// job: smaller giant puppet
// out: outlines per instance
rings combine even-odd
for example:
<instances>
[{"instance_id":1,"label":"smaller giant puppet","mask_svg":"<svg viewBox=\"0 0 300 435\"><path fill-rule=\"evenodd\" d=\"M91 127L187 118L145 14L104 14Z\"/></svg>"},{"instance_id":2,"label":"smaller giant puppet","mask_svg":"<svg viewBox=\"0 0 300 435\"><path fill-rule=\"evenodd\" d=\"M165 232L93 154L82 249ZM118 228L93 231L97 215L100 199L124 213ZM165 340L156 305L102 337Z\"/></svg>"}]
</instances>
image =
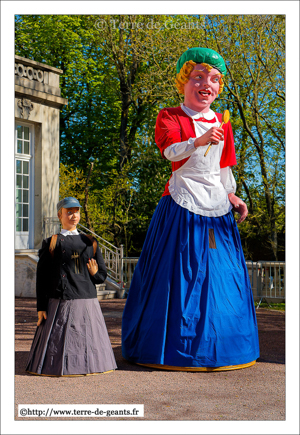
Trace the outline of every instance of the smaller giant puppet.
<instances>
[{"instance_id":1,"label":"smaller giant puppet","mask_svg":"<svg viewBox=\"0 0 300 435\"><path fill-rule=\"evenodd\" d=\"M163 158L168 159L172 165L172 174L153 215L133 278L124 310L122 329L122 350L124 358L132 362L161 369L203 371L230 370L253 365L259 356L258 332L252 292L239 234L232 210L240 213L239 224L247 215L247 205L235 195L236 185L231 169L236 163L233 134L230 122L224 123L221 129L222 115L211 110L210 106L224 87L223 78L226 73L226 68L223 58L214 50L196 47L188 50L178 59L176 83L179 92L184 94L184 103L179 107L163 109L159 112L156 123L155 140Z\"/></svg>"},{"instance_id":2,"label":"smaller giant puppet","mask_svg":"<svg viewBox=\"0 0 300 435\"><path fill-rule=\"evenodd\" d=\"M45 376L82 376L113 371L117 366L101 309L97 297L96 285L104 282L107 275L106 266L96 239L83 233L79 233L77 229L80 219L80 211L81 205L75 197L68 197L61 200L57 205L57 214L62 226L61 232L43 240L39 255L36 284L38 318L37 327L28 358L26 370L31 374Z\"/></svg>"}]
</instances>

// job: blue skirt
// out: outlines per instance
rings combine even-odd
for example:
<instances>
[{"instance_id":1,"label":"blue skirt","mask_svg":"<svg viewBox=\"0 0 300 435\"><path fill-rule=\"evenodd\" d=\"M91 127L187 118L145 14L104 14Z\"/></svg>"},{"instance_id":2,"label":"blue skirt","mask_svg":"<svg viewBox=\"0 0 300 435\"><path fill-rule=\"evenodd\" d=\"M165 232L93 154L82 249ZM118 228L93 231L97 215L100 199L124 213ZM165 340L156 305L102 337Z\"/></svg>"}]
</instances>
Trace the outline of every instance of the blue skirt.
<instances>
[{"instance_id":1,"label":"blue skirt","mask_svg":"<svg viewBox=\"0 0 300 435\"><path fill-rule=\"evenodd\" d=\"M122 327L122 352L125 359L136 363L188 367L216 367L247 364L257 359L259 355L258 330L252 292L236 223L231 212L221 217L208 217L197 215L177 205L169 195L161 198L151 221L140 258L136 267L123 314Z\"/></svg>"}]
</instances>

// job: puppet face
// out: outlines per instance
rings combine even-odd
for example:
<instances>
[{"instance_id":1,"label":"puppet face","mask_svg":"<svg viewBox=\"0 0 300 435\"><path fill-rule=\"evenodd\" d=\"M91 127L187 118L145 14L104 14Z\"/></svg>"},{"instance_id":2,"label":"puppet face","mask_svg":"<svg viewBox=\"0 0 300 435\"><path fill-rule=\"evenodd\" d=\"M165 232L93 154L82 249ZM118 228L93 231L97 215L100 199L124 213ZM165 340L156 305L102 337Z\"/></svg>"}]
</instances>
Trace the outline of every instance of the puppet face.
<instances>
[{"instance_id":1,"label":"puppet face","mask_svg":"<svg viewBox=\"0 0 300 435\"><path fill-rule=\"evenodd\" d=\"M80 208L78 207L74 207L72 208L62 208L58 214L61 221L62 227L64 229L71 231L75 230L78 223L79 223L80 219Z\"/></svg>"},{"instance_id":2,"label":"puppet face","mask_svg":"<svg viewBox=\"0 0 300 435\"><path fill-rule=\"evenodd\" d=\"M202 64L196 64L193 70L190 74L189 80L184 86L184 105L195 111L205 113L209 111L211 103L214 101L218 94L220 86L219 82L221 77L220 72L216 69L212 68L209 72Z\"/></svg>"}]
</instances>

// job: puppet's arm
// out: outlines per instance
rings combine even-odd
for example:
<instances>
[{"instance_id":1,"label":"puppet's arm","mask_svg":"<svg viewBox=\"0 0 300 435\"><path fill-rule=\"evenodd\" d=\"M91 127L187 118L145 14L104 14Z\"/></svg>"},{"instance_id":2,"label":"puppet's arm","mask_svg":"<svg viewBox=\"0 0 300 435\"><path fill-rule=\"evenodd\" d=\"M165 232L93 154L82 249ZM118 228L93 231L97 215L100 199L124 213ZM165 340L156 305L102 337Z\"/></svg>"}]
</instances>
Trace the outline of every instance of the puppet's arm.
<instances>
[{"instance_id":1,"label":"puppet's arm","mask_svg":"<svg viewBox=\"0 0 300 435\"><path fill-rule=\"evenodd\" d=\"M181 142L175 143L169 146L163 151L164 155L164 157L173 162L179 161L188 157L196 150L194 143L196 139L197 138L190 138L189 140Z\"/></svg>"},{"instance_id":2,"label":"puppet's arm","mask_svg":"<svg viewBox=\"0 0 300 435\"><path fill-rule=\"evenodd\" d=\"M182 141L182 128L175 116L168 112L168 109L162 109L159 113L156 123L155 136L155 141L160 150L163 157L173 162L179 161L189 157L200 146L204 146L211 142L217 144L221 140L223 140L223 130L214 126L204 134L197 138L192 136L193 128L189 130L191 136L188 140Z\"/></svg>"},{"instance_id":3,"label":"puppet's arm","mask_svg":"<svg viewBox=\"0 0 300 435\"><path fill-rule=\"evenodd\" d=\"M221 181L228 195L228 198L232 205L234 211L239 213L241 218L236 222L241 223L245 219L248 213L247 206L242 200L235 195L236 189L236 183L234 177L232 173L231 167L221 168Z\"/></svg>"},{"instance_id":4,"label":"puppet's arm","mask_svg":"<svg viewBox=\"0 0 300 435\"><path fill-rule=\"evenodd\" d=\"M91 261L90 259L87 265L91 278L91 279L94 284L94 285L103 283L105 280L107 276L107 271L105 263L103 257L99 248L99 246L97 246L97 250L96 251L95 256Z\"/></svg>"},{"instance_id":5,"label":"puppet's arm","mask_svg":"<svg viewBox=\"0 0 300 435\"><path fill-rule=\"evenodd\" d=\"M47 311L49 295L51 291L52 278L53 274L53 259L50 254L49 249L51 238L47 238L49 239L43 240L41 249L39 251L39 260L37 265L36 276L36 286L37 308L37 312L45 312Z\"/></svg>"},{"instance_id":6,"label":"puppet's arm","mask_svg":"<svg viewBox=\"0 0 300 435\"><path fill-rule=\"evenodd\" d=\"M233 209L234 211L239 213L240 215L240 217L237 223L242 223L240 222L244 221L248 214L248 211L246 203L244 203L241 199L234 195L234 193L230 193L228 196L229 200L233 206Z\"/></svg>"},{"instance_id":7,"label":"puppet's arm","mask_svg":"<svg viewBox=\"0 0 300 435\"><path fill-rule=\"evenodd\" d=\"M205 146L209 143L217 144L221 140L224 138L223 134L223 130L215 127L213 127L200 137L196 138L191 138L186 141L175 143L167 147L164 151L164 157L173 162L178 161L184 159L188 157L200 146Z\"/></svg>"}]
</instances>

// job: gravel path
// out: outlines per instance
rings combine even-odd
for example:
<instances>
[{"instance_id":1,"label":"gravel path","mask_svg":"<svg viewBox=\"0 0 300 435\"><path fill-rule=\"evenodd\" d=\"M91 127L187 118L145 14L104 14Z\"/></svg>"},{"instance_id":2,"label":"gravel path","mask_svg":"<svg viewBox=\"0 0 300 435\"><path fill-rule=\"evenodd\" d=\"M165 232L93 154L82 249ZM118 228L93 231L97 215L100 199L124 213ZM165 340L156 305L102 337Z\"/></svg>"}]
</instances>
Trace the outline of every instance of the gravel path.
<instances>
[{"instance_id":1,"label":"gravel path","mask_svg":"<svg viewBox=\"0 0 300 435\"><path fill-rule=\"evenodd\" d=\"M34 376L25 373L25 365L35 330L36 320L35 301L30 299L17 298L15 319L16 325L15 349L16 353L15 368L16 372L15 383L15 421L30 419L17 417L18 404L144 404L144 417L138 420L156 421L168 421L172 420L195 421L285 421L285 316L283 312L273 311L260 308L257 312L261 353L261 357L254 366L241 370L209 373L201 372L176 372L150 369L132 364L123 359L121 353L121 318L125 300L107 300L100 303L105 319L118 366L118 370L104 375L68 378L54 378ZM103 418L99 417L98 420L137 420L136 418L117 417ZM59 417L59 421L72 419ZM29 420L42 420L37 417ZM75 418L78 420L87 418Z\"/></svg>"}]
</instances>

